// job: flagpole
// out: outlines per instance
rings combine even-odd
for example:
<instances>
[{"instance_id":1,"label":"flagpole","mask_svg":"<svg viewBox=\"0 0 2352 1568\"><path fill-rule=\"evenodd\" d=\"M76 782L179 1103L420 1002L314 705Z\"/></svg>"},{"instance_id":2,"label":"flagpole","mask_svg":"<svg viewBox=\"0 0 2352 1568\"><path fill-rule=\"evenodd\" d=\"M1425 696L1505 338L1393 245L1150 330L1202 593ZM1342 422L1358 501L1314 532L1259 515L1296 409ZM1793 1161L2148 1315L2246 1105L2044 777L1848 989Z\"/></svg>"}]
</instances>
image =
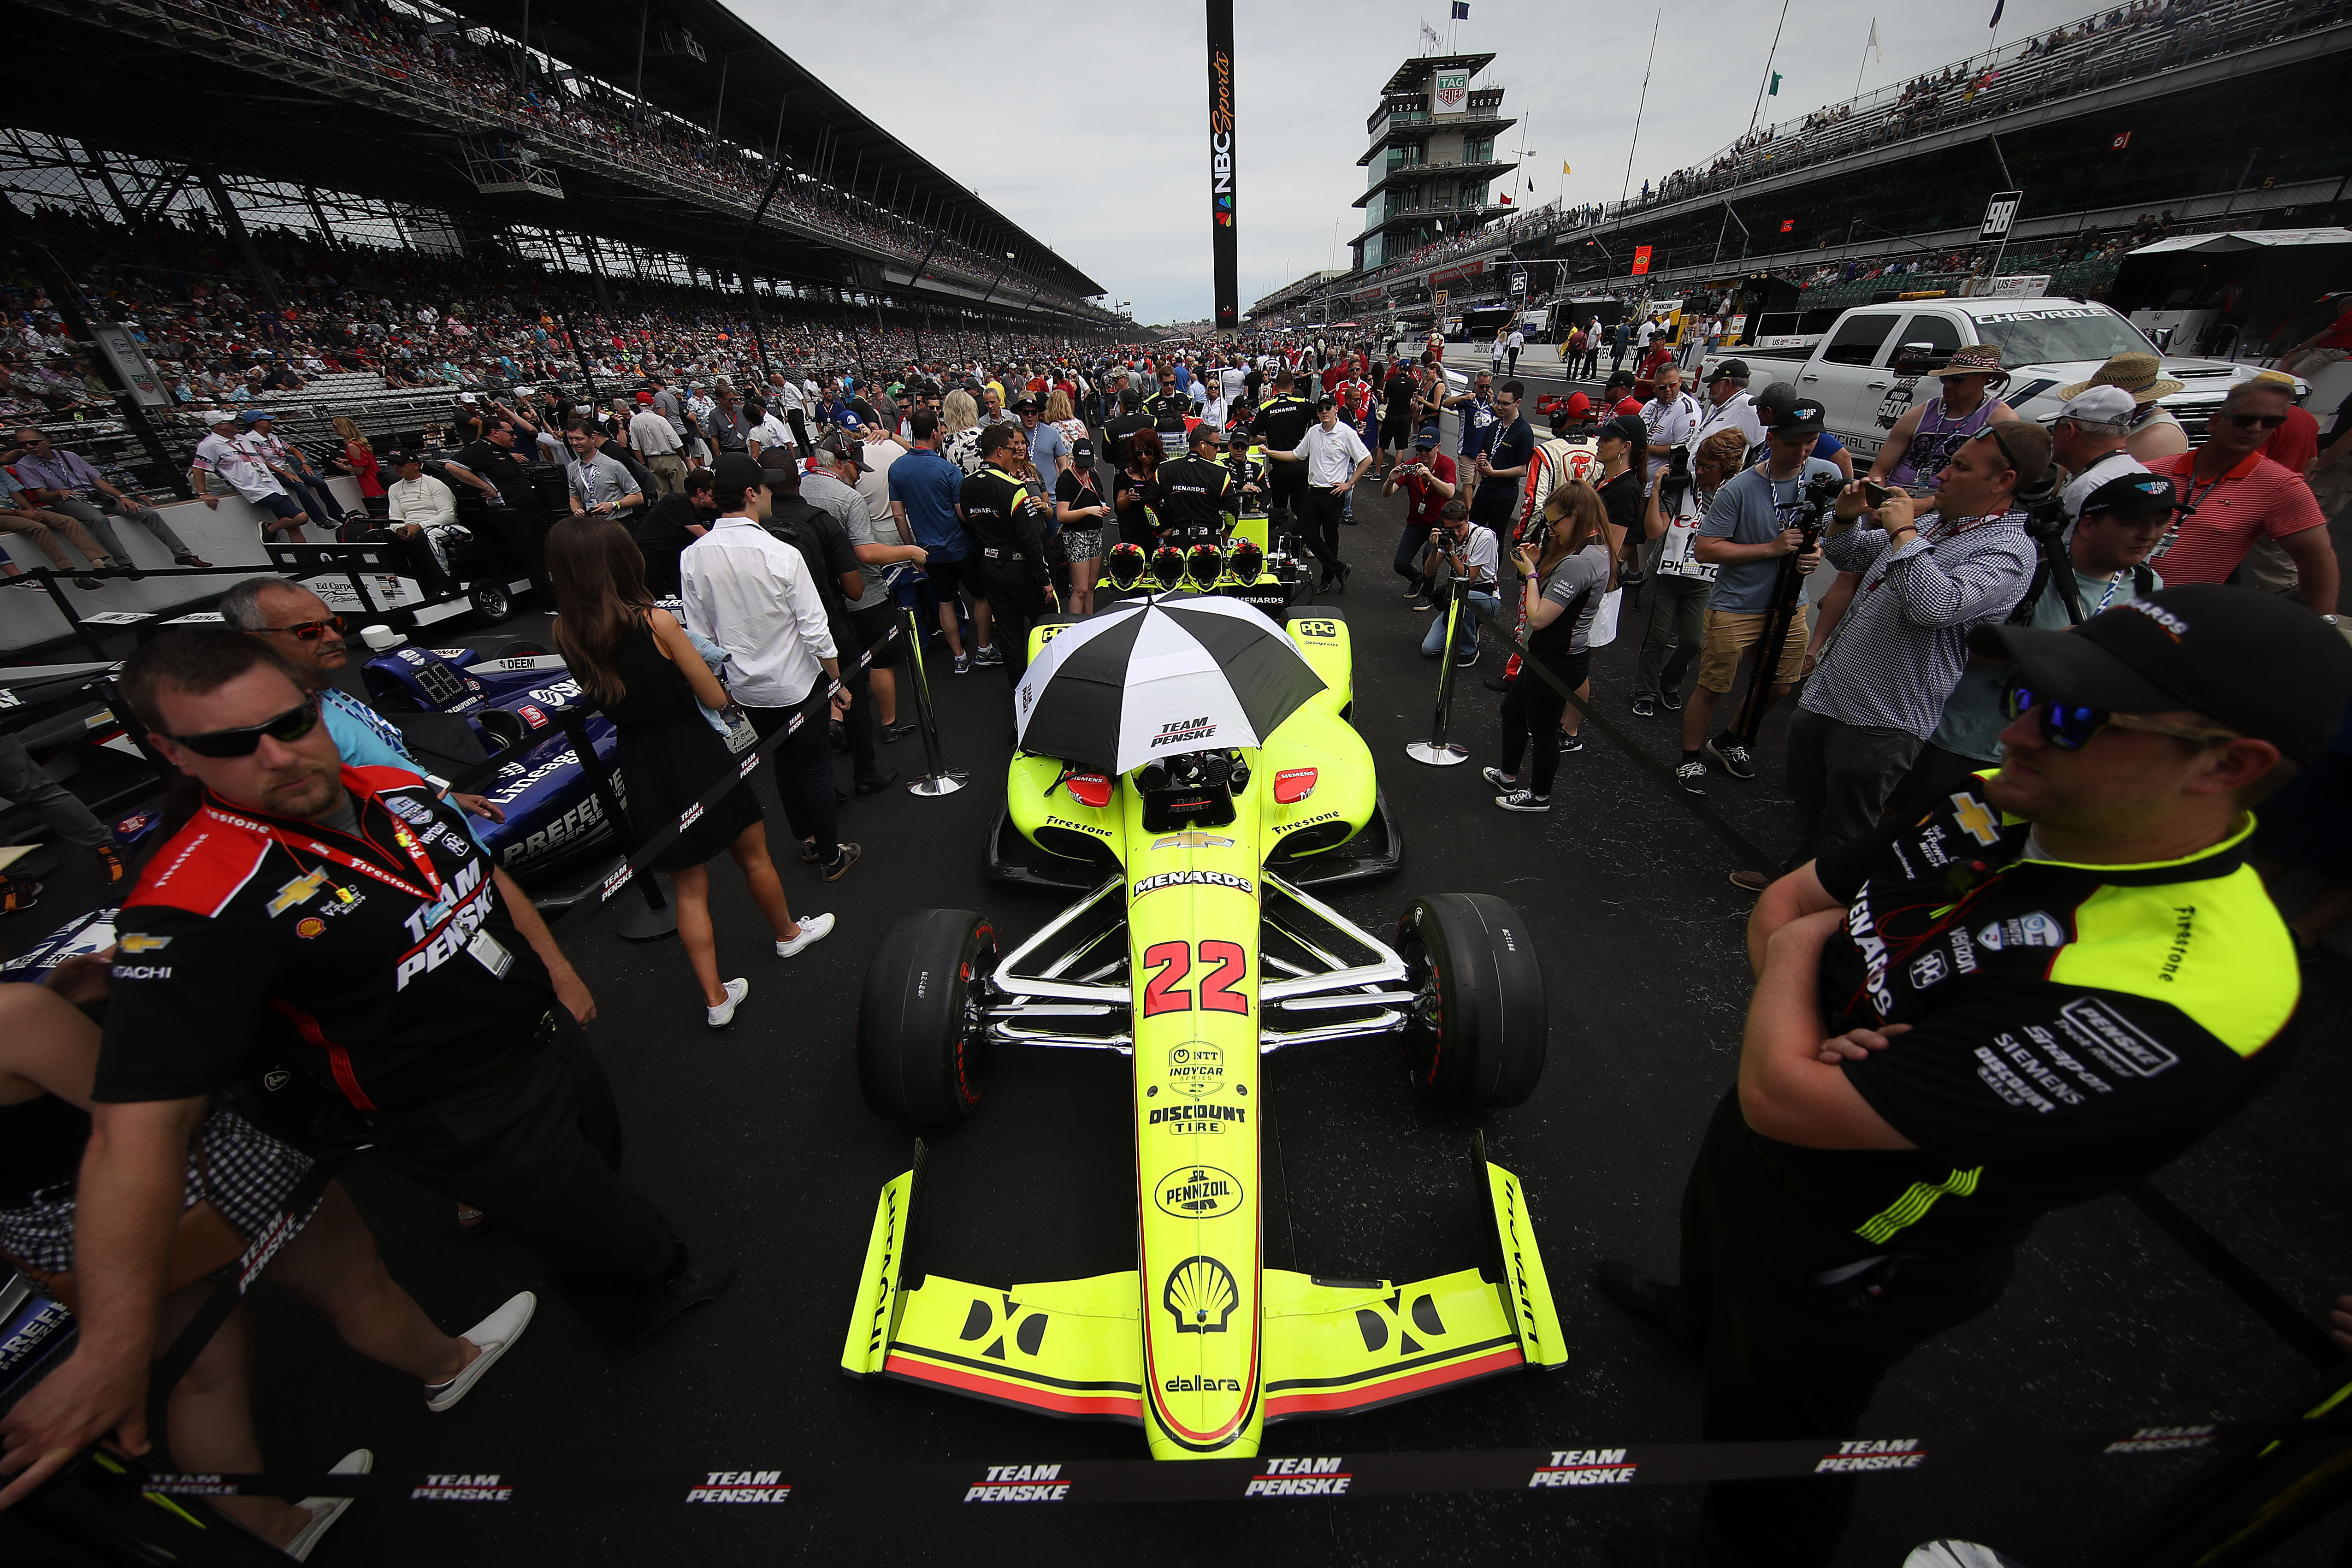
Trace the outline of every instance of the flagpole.
<instances>
[{"instance_id":1,"label":"flagpole","mask_svg":"<svg viewBox=\"0 0 2352 1568\"><path fill-rule=\"evenodd\" d=\"M1853 96L1859 97L1863 75L1866 68L1872 48L1877 45L1875 26L1877 21L1874 16L1869 36L1858 63L1856 82Z\"/></svg>"},{"instance_id":2,"label":"flagpole","mask_svg":"<svg viewBox=\"0 0 2352 1568\"><path fill-rule=\"evenodd\" d=\"M1637 113L1629 151L1624 180L1621 187L1621 209L1624 204L1630 190L1630 175L1638 144L1638 138L1646 101L1646 90L1654 59L1654 49L1663 13L1662 6L1654 19L1654 33L1640 97L1637 102Z\"/></svg>"},{"instance_id":3,"label":"flagpole","mask_svg":"<svg viewBox=\"0 0 2352 1568\"><path fill-rule=\"evenodd\" d=\"M1752 135L1760 114L1761 102L1771 81L1771 68L1777 54L1777 44L1784 27L1789 0L1783 0L1782 9L1765 68L1763 79L1759 83L1759 89L1748 131Z\"/></svg>"}]
</instances>

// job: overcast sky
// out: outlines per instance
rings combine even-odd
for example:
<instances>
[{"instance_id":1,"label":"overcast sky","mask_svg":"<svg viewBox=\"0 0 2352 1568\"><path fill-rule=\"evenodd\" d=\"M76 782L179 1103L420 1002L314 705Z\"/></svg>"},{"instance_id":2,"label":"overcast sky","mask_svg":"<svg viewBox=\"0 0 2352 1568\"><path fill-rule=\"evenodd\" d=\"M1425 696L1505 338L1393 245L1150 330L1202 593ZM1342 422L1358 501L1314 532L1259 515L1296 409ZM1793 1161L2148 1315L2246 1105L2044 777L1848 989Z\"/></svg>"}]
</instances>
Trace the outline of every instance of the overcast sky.
<instances>
[{"instance_id":1,"label":"overcast sky","mask_svg":"<svg viewBox=\"0 0 2352 1568\"><path fill-rule=\"evenodd\" d=\"M1204 126L1207 89L1203 12L1197 5L1019 7L991 0L877 0L849 26L808 26L808 8L774 0L732 0L737 10L864 112L1080 268L1147 323L1203 319L1213 307ZM1444 30L1448 0L1311 0L1273 6L1245 2L1235 8L1241 308L1312 268L1348 265L1348 238L1361 230L1365 121L1391 70L1420 49L1421 22ZM1519 121L1497 149L1531 148L1513 185L1515 202L1542 204L1565 193L1570 202L1616 200L1622 189L1655 9L1640 5L1564 7L1555 0L1472 0L1470 19L1454 25L1454 48L1499 57L1473 85L1505 87L1504 110ZM1782 121L1853 94L1858 67L1865 92L1984 50L1993 0L1791 0L1774 68L1784 79L1763 118ZM1632 187L1706 158L1748 128L1780 9L1774 4L1704 0L1668 7L1633 166ZM2105 8L2085 0L2008 0L1999 37L2005 43ZM1028 47L1016 63L1000 30L982 44L977 30L1002 13L1027 19ZM1863 58L1874 17L1885 59Z\"/></svg>"}]
</instances>

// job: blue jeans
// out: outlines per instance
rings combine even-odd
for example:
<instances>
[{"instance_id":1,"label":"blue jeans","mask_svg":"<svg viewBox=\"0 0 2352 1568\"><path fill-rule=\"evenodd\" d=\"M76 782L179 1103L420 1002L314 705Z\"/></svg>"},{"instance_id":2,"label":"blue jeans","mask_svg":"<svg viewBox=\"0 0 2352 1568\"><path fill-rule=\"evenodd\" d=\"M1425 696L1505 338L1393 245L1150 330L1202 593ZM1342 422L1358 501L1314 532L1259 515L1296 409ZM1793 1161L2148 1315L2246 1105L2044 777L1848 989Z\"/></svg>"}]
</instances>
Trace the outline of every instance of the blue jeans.
<instances>
[{"instance_id":1,"label":"blue jeans","mask_svg":"<svg viewBox=\"0 0 2352 1568\"><path fill-rule=\"evenodd\" d=\"M1459 613L1453 649L1456 657L1476 647L1478 624L1471 612L1471 605L1492 616L1499 612L1499 597L1496 593L1475 591L1469 595L1469 602ZM1443 640L1448 606L1442 605L1430 625L1419 650L1425 657L1436 657Z\"/></svg>"}]
</instances>

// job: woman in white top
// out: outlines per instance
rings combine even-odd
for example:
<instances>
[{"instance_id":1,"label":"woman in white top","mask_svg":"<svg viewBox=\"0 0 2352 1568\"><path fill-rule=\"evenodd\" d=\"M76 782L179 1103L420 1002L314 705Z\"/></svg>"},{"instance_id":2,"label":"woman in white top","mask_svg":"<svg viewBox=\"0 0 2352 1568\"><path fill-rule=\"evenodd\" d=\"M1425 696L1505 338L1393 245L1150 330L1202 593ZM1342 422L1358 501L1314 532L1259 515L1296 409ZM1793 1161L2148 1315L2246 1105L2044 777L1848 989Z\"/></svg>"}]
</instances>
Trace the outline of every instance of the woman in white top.
<instances>
[{"instance_id":1,"label":"woman in white top","mask_svg":"<svg viewBox=\"0 0 2352 1568\"><path fill-rule=\"evenodd\" d=\"M1076 417L1069 395L1057 387L1051 391L1045 404L1044 421L1055 427L1074 448L1078 440L1088 437L1090 433L1085 422Z\"/></svg>"},{"instance_id":2,"label":"woman in white top","mask_svg":"<svg viewBox=\"0 0 2352 1568\"><path fill-rule=\"evenodd\" d=\"M978 405L968 392L959 389L949 394L943 401L938 449L969 477L978 473L982 465L979 448L980 424Z\"/></svg>"}]
</instances>

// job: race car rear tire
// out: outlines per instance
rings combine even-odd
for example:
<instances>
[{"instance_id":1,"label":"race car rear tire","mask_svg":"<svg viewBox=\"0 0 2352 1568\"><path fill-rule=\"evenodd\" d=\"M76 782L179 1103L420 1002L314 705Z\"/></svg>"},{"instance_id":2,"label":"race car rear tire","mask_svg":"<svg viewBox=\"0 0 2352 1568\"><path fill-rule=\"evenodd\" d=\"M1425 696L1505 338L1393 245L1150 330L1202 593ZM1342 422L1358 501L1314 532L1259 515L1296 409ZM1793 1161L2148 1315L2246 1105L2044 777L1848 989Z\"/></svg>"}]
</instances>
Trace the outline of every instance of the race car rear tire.
<instances>
[{"instance_id":1,"label":"race car rear tire","mask_svg":"<svg viewBox=\"0 0 2352 1568\"><path fill-rule=\"evenodd\" d=\"M991 922L976 911L933 908L902 914L886 931L869 960L858 1016L856 1047L860 1085L870 1110L886 1119L917 1127L961 1122L975 1110L984 1087L987 1060L985 1025L980 1011L981 990L997 957L997 943Z\"/></svg>"},{"instance_id":2,"label":"race car rear tire","mask_svg":"<svg viewBox=\"0 0 2352 1568\"><path fill-rule=\"evenodd\" d=\"M474 611L486 622L496 624L508 618L511 612L511 602L507 589L500 584L481 583L470 588L469 596Z\"/></svg>"},{"instance_id":3,"label":"race car rear tire","mask_svg":"<svg viewBox=\"0 0 2352 1568\"><path fill-rule=\"evenodd\" d=\"M1547 1052L1548 1012L1543 981L1530 930L1508 902L1487 894L1437 893L1418 899L1400 919L1397 949L1408 966L1407 984L1420 994L1413 1016L1401 1038L1405 1062L1417 1090L1447 1110L1474 1111L1524 1103L1539 1083Z\"/></svg>"}]
</instances>

